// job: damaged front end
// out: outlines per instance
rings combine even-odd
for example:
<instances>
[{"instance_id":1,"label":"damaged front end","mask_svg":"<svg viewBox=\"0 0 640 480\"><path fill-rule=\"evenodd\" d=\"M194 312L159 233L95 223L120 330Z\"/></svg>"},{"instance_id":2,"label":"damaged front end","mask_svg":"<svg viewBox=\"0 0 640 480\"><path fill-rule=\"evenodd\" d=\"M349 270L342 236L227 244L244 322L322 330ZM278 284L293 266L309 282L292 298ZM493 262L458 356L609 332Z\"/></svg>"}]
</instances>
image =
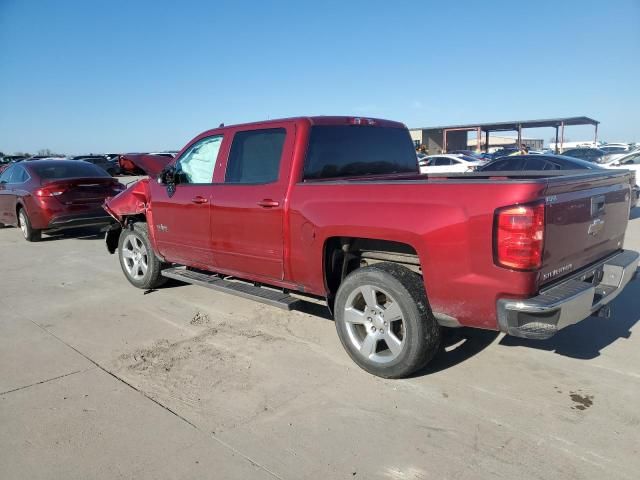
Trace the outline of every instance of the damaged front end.
<instances>
[{"instance_id":1,"label":"damaged front end","mask_svg":"<svg viewBox=\"0 0 640 480\"><path fill-rule=\"evenodd\" d=\"M149 179L141 179L130 186L124 191L114 197L107 199L103 205L103 209L118 222L106 228L105 242L109 253L114 254L117 249L119 237L123 228L137 219L144 221L147 213L149 194Z\"/></svg>"}]
</instances>

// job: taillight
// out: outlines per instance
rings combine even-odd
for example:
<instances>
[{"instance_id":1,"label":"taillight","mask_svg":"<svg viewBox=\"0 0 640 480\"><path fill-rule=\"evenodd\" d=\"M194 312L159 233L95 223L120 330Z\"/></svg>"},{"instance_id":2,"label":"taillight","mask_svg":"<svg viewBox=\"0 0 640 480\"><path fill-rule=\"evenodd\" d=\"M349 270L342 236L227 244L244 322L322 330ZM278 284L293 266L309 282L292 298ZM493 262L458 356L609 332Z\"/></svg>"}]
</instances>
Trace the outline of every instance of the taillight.
<instances>
[{"instance_id":1,"label":"taillight","mask_svg":"<svg viewBox=\"0 0 640 480\"><path fill-rule=\"evenodd\" d=\"M525 205L507 207L497 211L495 221L494 254L496 263L500 266L520 270L534 270L541 267L542 261L545 221L545 204Z\"/></svg>"},{"instance_id":2,"label":"taillight","mask_svg":"<svg viewBox=\"0 0 640 480\"><path fill-rule=\"evenodd\" d=\"M36 190L35 193L34 191L35 196L42 197L47 197L58 196L62 194L66 191L66 188L62 187L47 187Z\"/></svg>"}]
</instances>

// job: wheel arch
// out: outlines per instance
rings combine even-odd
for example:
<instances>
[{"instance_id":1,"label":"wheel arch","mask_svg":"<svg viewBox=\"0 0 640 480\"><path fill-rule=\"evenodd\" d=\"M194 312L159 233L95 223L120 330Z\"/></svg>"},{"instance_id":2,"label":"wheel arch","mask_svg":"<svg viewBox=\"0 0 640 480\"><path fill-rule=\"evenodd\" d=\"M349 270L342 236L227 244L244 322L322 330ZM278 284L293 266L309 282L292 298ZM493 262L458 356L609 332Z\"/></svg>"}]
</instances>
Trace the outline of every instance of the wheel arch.
<instances>
[{"instance_id":1,"label":"wheel arch","mask_svg":"<svg viewBox=\"0 0 640 480\"><path fill-rule=\"evenodd\" d=\"M404 266L417 273L422 275L422 269L416 248L408 243L383 239L347 236L333 236L326 238L323 247L323 274L329 307L333 309L333 300L340 285L346 276L355 269L377 263L396 263Z\"/></svg>"}]
</instances>

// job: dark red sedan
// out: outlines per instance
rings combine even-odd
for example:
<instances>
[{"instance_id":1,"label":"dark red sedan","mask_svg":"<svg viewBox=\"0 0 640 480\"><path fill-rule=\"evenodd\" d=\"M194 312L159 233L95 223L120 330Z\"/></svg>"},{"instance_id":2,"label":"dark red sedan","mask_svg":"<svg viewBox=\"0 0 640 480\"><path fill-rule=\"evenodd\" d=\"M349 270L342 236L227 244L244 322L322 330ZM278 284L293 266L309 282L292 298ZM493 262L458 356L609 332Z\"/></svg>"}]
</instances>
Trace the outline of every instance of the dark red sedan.
<instances>
[{"instance_id":1,"label":"dark red sedan","mask_svg":"<svg viewBox=\"0 0 640 480\"><path fill-rule=\"evenodd\" d=\"M26 240L31 241L39 240L42 232L52 232L68 228L106 225L113 221L101 207L106 198L115 196L126 188L103 170L87 162L74 160L52 159L50 160L28 160L12 165L0 174L0 226L9 225L19 226Z\"/></svg>"}]
</instances>

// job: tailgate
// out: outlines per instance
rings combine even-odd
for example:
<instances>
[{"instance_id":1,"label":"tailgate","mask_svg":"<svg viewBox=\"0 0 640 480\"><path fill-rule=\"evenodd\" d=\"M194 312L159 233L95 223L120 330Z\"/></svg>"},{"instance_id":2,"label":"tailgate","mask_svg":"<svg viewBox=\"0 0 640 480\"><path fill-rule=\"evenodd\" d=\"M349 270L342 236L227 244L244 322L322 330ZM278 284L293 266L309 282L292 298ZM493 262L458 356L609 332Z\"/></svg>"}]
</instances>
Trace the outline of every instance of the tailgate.
<instances>
[{"instance_id":1,"label":"tailgate","mask_svg":"<svg viewBox=\"0 0 640 480\"><path fill-rule=\"evenodd\" d=\"M607 173L601 176L578 179L574 177L561 177L551 180L545 192L546 208L545 212L546 220L545 241L542 267L539 280L540 286L554 281L569 273L574 272L621 249L629 217L630 199L630 184L627 172Z\"/></svg>"}]
</instances>

